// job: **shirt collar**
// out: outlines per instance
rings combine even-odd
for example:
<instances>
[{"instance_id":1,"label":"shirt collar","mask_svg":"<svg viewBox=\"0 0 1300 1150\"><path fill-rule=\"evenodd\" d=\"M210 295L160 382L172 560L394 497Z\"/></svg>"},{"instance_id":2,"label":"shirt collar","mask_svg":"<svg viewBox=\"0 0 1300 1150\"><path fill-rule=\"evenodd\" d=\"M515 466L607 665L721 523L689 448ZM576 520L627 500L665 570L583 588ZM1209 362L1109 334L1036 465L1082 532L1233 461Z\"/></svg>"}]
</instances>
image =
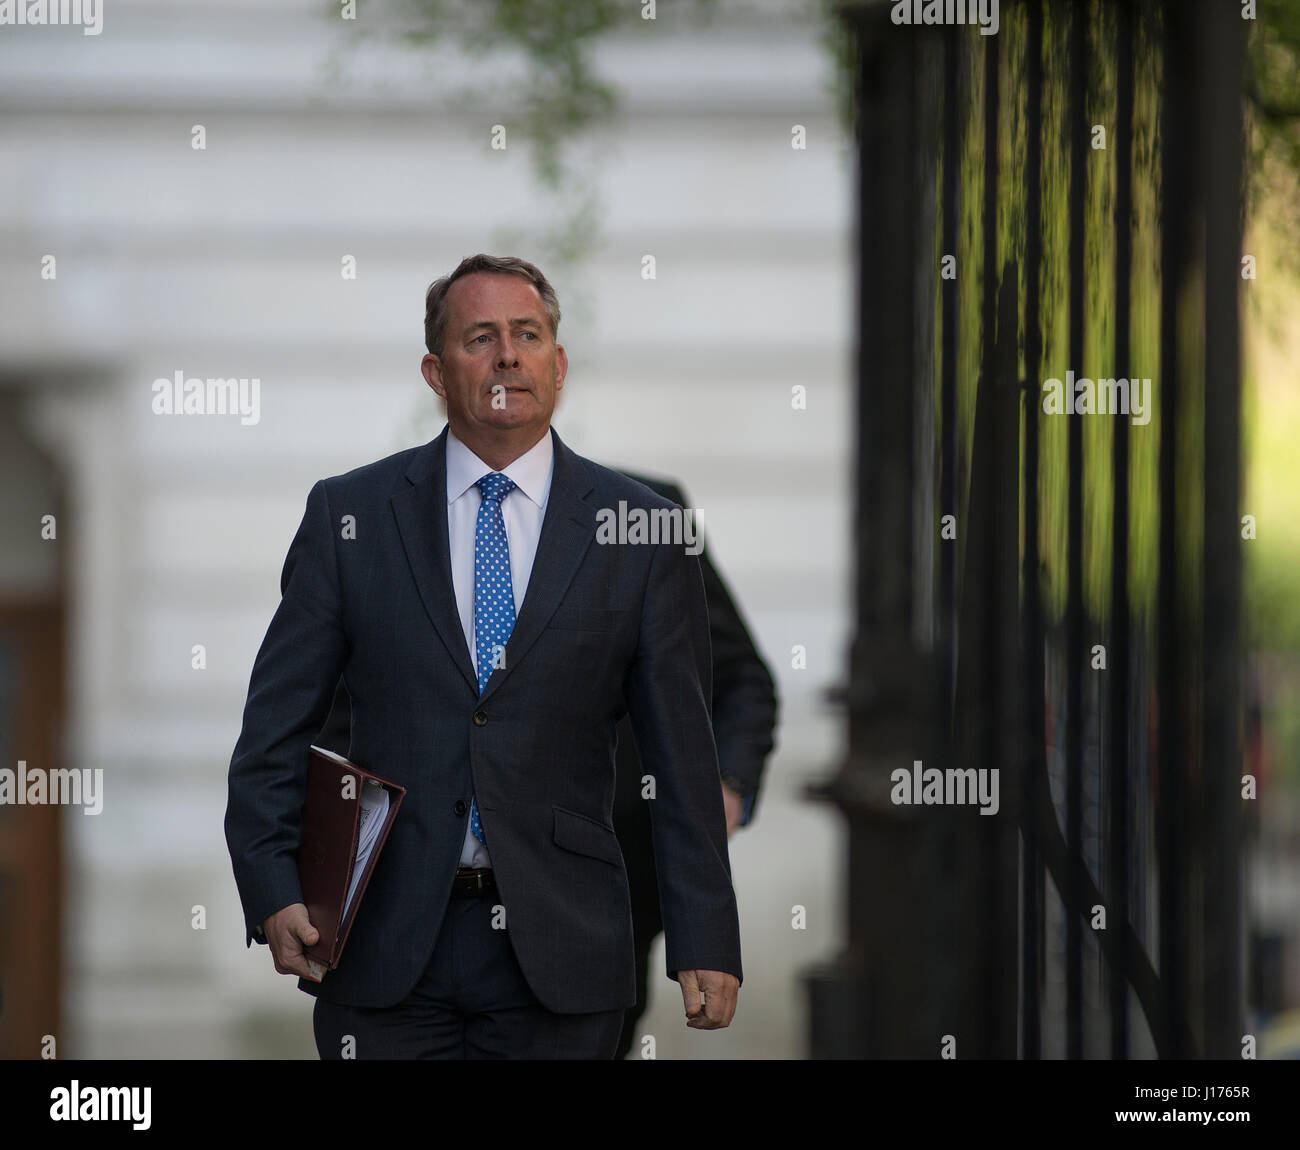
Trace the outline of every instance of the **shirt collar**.
<instances>
[{"instance_id":1,"label":"shirt collar","mask_svg":"<svg viewBox=\"0 0 1300 1150\"><path fill-rule=\"evenodd\" d=\"M553 458L553 442L549 427L537 444L503 468L500 473L507 475L526 496L540 508L546 501ZM453 503L481 478L494 470L485 463L448 428L446 459L448 504Z\"/></svg>"}]
</instances>

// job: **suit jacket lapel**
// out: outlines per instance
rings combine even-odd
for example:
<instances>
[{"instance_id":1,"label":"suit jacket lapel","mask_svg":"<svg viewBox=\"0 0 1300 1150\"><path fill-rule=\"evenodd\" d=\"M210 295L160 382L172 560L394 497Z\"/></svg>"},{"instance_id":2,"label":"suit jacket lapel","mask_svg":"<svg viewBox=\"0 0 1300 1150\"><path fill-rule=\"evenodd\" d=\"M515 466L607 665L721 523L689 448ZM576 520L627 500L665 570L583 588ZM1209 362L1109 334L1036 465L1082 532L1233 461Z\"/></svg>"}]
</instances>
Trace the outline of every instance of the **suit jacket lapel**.
<instances>
[{"instance_id":1,"label":"suit jacket lapel","mask_svg":"<svg viewBox=\"0 0 1300 1150\"><path fill-rule=\"evenodd\" d=\"M415 453L406 473L410 485L391 496L391 502L405 552L426 611L453 660L476 693L478 685L458 612L450 566L446 488L446 443L448 430L445 426L442 433L423 449Z\"/></svg>"},{"instance_id":2,"label":"suit jacket lapel","mask_svg":"<svg viewBox=\"0 0 1300 1150\"><path fill-rule=\"evenodd\" d=\"M494 692L536 641L559 605L595 536L597 510L586 501L594 487L583 461L564 445L552 427L554 459L551 486L538 544L525 596L504 653L504 665L493 672L481 696L485 699Z\"/></svg>"}]
</instances>

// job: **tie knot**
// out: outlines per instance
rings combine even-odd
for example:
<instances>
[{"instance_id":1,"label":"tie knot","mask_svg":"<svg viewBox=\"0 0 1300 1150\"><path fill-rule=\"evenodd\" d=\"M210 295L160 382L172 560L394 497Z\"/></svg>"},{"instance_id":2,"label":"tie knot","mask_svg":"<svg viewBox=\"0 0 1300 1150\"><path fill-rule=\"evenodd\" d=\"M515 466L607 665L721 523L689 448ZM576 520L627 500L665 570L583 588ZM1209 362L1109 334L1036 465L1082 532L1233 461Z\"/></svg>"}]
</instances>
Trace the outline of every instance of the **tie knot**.
<instances>
[{"instance_id":1,"label":"tie knot","mask_svg":"<svg viewBox=\"0 0 1300 1150\"><path fill-rule=\"evenodd\" d=\"M494 499L499 501L511 491L515 489L516 485L509 477L501 473L492 472L487 474L478 480L475 485L480 489L483 499Z\"/></svg>"}]
</instances>

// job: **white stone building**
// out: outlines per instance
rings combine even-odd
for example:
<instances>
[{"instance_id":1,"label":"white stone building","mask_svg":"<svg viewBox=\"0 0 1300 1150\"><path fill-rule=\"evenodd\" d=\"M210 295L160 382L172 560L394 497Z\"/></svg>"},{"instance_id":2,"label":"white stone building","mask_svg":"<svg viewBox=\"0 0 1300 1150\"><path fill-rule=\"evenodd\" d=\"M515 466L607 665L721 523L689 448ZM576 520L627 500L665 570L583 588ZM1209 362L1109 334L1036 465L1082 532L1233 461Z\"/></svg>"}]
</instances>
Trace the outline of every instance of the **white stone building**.
<instances>
[{"instance_id":1,"label":"white stone building","mask_svg":"<svg viewBox=\"0 0 1300 1150\"><path fill-rule=\"evenodd\" d=\"M656 1036L658 1057L801 1057L806 1041L800 972L834 952L839 933L840 829L834 812L804 800L802 788L837 765L841 720L823 696L841 676L848 642L852 152L836 113L817 3L723 3L704 30L662 2L654 25L603 43L596 62L620 89L620 110L584 150L599 208L599 240L587 261L552 274L530 240L553 222L555 199L539 193L525 147L490 148L492 124L512 124L509 102L454 100L489 69L451 49L413 48L360 21L345 22L322 0L112 0L98 37L70 27L0 29L0 472L0 747L6 768L20 760L104 770L104 813L59 810L58 829L19 827L20 812L0 811L0 868L32 897L0 907L0 962L61 988L60 1058L314 1057L309 999L274 971L265 949L248 950L222 830L226 777L254 655L277 601L280 568L312 482L433 437L443 422L420 374L424 288L474 250L536 258L557 285L571 370L555 423L571 447L598 460L679 478L703 513L715 560L734 589L779 683L782 719L760 820L731 843L748 972L735 1025L716 1035L685 1030L677 987L660 976L643 1030ZM260 380L260 417L155 415L153 384L176 375ZM33 918L53 898L62 930ZM40 663L63 687L34 691ZM791 929L794 906L806 907L807 930ZM806 128L807 148L791 147L794 125ZM41 538L46 514L56 515L56 538ZM792 668L794 647L806 649L807 669Z\"/></svg>"}]
</instances>

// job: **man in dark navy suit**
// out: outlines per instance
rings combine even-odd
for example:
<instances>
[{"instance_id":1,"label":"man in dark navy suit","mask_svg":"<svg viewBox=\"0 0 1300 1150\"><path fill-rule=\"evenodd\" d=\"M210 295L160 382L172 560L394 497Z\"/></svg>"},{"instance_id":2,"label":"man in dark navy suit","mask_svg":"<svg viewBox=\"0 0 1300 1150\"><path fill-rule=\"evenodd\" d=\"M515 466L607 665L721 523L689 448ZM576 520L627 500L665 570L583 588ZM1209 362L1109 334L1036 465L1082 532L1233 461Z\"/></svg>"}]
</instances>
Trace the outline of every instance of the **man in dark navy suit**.
<instances>
[{"instance_id":1,"label":"man in dark navy suit","mask_svg":"<svg viewBox=\"0 0 1300 1150\"><path fill-rule=\"evenodd\" d=\"M314 485L282 574L282 597L254 665L241 735L231 761L226 831L250 939L269 942L277 968L316 996L315 1034L321 1057L612 1057L626 1008L635 1000L632 926L625 864L611 823L616 723L626 712L656 794L650 806L670 974L681 986L688 1027L711 1030L731 1023L742 973L720 775L709 715L711 680L708 616L699 561L681 541L597 541L598 516L624 506L659 518L675 506L641 484L573 454L549 426L567 368L554 292L539 271L525 261L476 255L431 287L426 302L425 380L447 403L448 427L432 442ZM317 937L302 901L296 865L308 746L326 719L340 675L352 700L350 758L408 789L337 969L314 984L302 952Z\"/></svg>"}]
</instances>

